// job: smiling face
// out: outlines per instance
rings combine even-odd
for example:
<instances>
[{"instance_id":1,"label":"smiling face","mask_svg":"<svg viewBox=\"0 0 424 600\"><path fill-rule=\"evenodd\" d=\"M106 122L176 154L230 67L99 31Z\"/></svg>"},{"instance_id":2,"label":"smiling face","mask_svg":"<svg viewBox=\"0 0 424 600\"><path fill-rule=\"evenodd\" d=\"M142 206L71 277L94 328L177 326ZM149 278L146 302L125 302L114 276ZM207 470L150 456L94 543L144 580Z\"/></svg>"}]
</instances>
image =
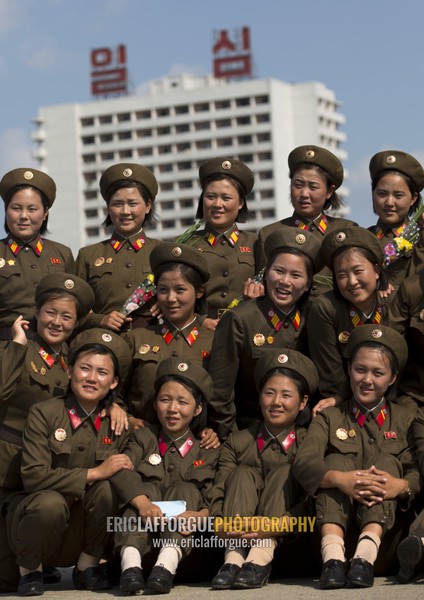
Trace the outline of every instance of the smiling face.
<instances>
[{"instance_id":1,"label":"smiling face","mask_svg":"<svg viewBox=\"0 0 424 600\"><path fill-rule=\"evenodd\" d=\"M388 387L393 384L396 379L396 374L393 373L388 355L383 351L377 348L361 347L356 353L348 368L351 388L355 399L368 409L372 408L378 404L386 393Z\"/></svg>"},{"instance_id":2,"label":"smiling face","mask_svg":"<svg viewBox=\"0 0 424 600\"><path fill-rule=\"evenodd\" d=\"M262 413L265 423L272 434L276 435L284 429L293 425L299 412L305 408L308 400L308 396L300 397L297 385L294 380L285 375L279 374L273 374L265 383L260 393L259 400Z\"/></svg>"},{"instance_id":3,"label":"smiling face","mask_svg":"<svg viewBox=\"0 0 424 600\"><path fill-rule=\"evenodd\" d=\"M84 352L77 357L74 365L68 367L68 375L70 379L71 389L78 401L86 410L90 410L99 404L107 395L109 391L115 388L118 384L118 378L115 374L114 364L112 358L109 354L95 354L88 352Z\"/></svg>"},{"instance_id":4,"label":"smiling face","mask_svg":"<svg viewBox=\"0 0 424 600\"><path fill-rule=\"evenodd\" d=\"M327 189L327 183L323 175L314 169L301 168L295 171L291 179L290 192L291 202L297 214L302 217L312 220L319 216L322 212L325 204L331 197L335 189L334 185Z\"/></svg>"},{"instance_id":5,"label":"smiling face","mask_svg":"<svg viewBox=\"0 0 424 600\"><path fill-rule=\"evenodd\" d=\"M71 335L78 322L77 315L76 300L71 297L59 297L47 301L42 305L40 309L36 309L35 314L37 321L37 334L54 349L59 348Z\"/></svg>"},{"instance_id":6,"label":"smiling face","mask_svg":"<svg viewBox=\"0 0 424 600\"><path fill-rule=\"evenodd\" d=\"M276 255L273 261L267 269L265 274L266 292L276 307L287 314L308 289L310 284L306 264L306 256L288 253L289 252L281 252Z\"/></svg>"},{"instance_id":7,"label":"smiling face","mask_svg":"<svg viewBox=\"0 0 424 600\"><path fill-rule=\"evenodd\" d=\"M417 193L412 194L403 176L393 173L389 173L380 177L373 192L373 202L374 210L383 224L394 227L405 223L409 212L411 208L416 202L418 197Z\"/></svg>"},{"instance_id":8,"label":"smiling face","mask_svg":"<svg viewBox=\"0 0 424 600\"><path fill-rule=\"evenodd\" d=\"M333 267L336 282L341 295L349 302L361 311L367 314L372 310L377 299L377 289L379 277L378 268L374 264L364 257L362 253L354 248L343 252L335 258Z\"/></svg>"},{"instance_id":9,"label":"smiling face","mask_svg":"<svg viewBox=\"0 0 424 600\"><path fill-rule=\"evenodd\" d=\"M28 241L34 238L38 235L43 224L48 215L48 211L43 206L40 194L37 190L30 188L25 188L16 191L7 205L6 210L6 223L8 228L12 235L24 241Z\"/></svg>"},{"instance_id":10,"label":"smiling face","mask_svg":"<svg viewBox=\"0 0 424 600\"><path fill-rule=\"evenodd\" d=\"M146 202L142 197L138 189L134 187L129 188L125 187L117 190L111 197L108 204L109 215L116 232L125 237L128 237L140 231L143 225L147 215L151 212L152 204L150 200Z\"/></svg>"},{"instance_id":11,"label":"smiling face","mask_svg":"<svg viewBox=\"0 0 424 600\"><path fill-rule=\"evenodd\" d=\"M198 291L181 275L179 271L166 271L160 275L157 284L157 303L163 315L177 327L181 329L195 318L195 305L196 299L202 297L203 291Z\"/></svg>"},{"instance_id":12,"label":"smiling face","mask_svg":"<svg viewBox=\"0 0 424 600\"><path fill-rule=\"evenodd\" d=\"M188 388L178 381L168 381L161 386L154 403L157 415L164 432L171 437L175 438L185 433L189 427L193 418L200 414L202 410L202 405L197 405L194 396Z\"/></svg>"},{"instance_id":13,"label":"smiling face","mask_svg":"<svg viewBox=\"0 0 424 600\"><path fill-rule=\"evenodd\" d=\"M209 183L203 192L203 218L216 230L221 233L225 232L233 226L237 219L239 211L242 207L244 203L240 198L239 193L233 182L229 179L221 179Z\"/></svg>"}]
</instances>

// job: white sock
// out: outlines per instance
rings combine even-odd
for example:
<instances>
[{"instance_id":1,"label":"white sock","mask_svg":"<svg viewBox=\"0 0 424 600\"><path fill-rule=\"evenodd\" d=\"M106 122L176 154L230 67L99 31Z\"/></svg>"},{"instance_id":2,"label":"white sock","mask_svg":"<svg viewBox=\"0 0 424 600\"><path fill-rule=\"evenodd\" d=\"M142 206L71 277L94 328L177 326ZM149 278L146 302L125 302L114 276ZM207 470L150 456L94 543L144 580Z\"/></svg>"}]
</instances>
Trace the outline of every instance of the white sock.
<instances>
[{"instance_id":1,"label":"white sock","mask_svg":"<svg viewBox=\"0 0 424 600\"><path fill-rule=\"evenodd\" d=\"M137 567L141 568L141 556L139 551L136 547L126 545L121 548L121 570L123 571L130 568Z\"/></svg>"},{"instance_id":2,"label":"white sock","mask_svg":"<svg viewBox=\"0 0 424 600\"><path fill-rule=\"evenodd\" d=\"M81 552L76 566L79 571L83 571L89 568L93 567L97 567L99 564L99 559L96 557L87 554L83 552Z\"/></svg>"},{"instance_id":3,"label":"white sock","mask_svg":"<svg viewBox=\"0 0 424 600\"><path fill-rule=\"evenodd\" d=\"M241 567L245 561L245 558L247 553L247 549L243 548L227 548L225 552L225 563L233 564Z\"/></svg>"},{"instance_id":4,"label":"white sock","mask_svg":"<svg viewBox=\"0 0 424 600\"><path fill-rule=\"evenodd\" d=\"M171 572L171 574L175 575L178 565L182 557L182 552L180 547L176 546L166 546L161 549L156 562L154 566L161 566Z\"/></svg>"},{"instance_id":5,"label":"white sock","mask_svg":"<svg viewBox=\"0 0 424 600\"><path fill-rule=\"evenodd\" d=\"M274 538L258 540L261 544L256 545L251 548L245 562L252 562L257 565L262 566L266 566L272 561L277 543Z\"/></svg>"},{"instance_id":6,"label":"white sock","mask_svg":"<svg viewBox=\"0 0 424 600\"><path fill-rule=\"evenodd\" d=\"M42 572L42 564L40 563L38 567L35 569L30 570L25 568L26 567L19 566L20 576L24 576L30 573L37 572Z\"/></svg>"},{"instance_id":7,"label":"white sock","mask_svg":"<svg viewBox=\"0 0 424 600\"><path fill-rule=\"evenodd\" d=\"M374 564L376 560L381 541L381 538L377 535L371 532L362 532L359 537L358 544L353 558L362 558L368 561L369 563Z\"/></svg>"},{"instance_id":8,"label":"white sock","mask_svg":"<svg viewBox=\"0 0 424 600\"><path fill-rule=\"evenodd\" d=\"M321 550L323 564L332 559L338 560L345 561L345 552L344 539L340 536L333 534L324 535L321 540Z\"/></svg>"}]
</instances>

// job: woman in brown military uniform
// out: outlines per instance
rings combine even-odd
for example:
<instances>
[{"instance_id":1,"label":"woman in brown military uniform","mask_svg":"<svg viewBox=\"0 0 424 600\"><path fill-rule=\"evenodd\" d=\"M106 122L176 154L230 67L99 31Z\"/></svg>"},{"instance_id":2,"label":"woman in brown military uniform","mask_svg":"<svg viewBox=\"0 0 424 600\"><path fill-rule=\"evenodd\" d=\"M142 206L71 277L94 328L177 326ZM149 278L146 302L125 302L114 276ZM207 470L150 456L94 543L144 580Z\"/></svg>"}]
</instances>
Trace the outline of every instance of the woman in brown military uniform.
<instances>
[{"instance_id":1,"label":"woman in brown military uniform","mask_svg":"<svg viewBox=\"0 0 424 600\"><path fill-rule=\"evenodd\" d=\"M56 185L52 178L40 171L30 168L19 168L6 173L0 182L0 194L5 204L5 229L8 236L0 241L0 339L11 340L11 325L20 314L28 321L32 318L34 311L34 289L43 277L51 273L65 272L74 273L74 262L71 250L64 245L44 238L47 229L48 215L56 196Z\"/></svg>"},{"instance_id":2,"label":"woman in brown military uniform","mask_svg":"<svg viewBox=\"0 0 424 600\"><path fill-rule=\"evenodd\" d=\"M17 559L20 575L18 594L24 596L43 594L42 565L74 566L73 579L76 589L101 590L111 586L98 566L110 537L106 529L106 518L118 513L118 500L107 480L120 469L132 469L132 463L121 452L126 442L126 436L115 436L109 417L102 417L102 412L113 403L113 391L129 367L130 353L124 340L107 330L93 329L79 335L70 346L68 375L70 387L64 396L38 403L31 408L24 430L21 471L25 492L10 495L4 505L9 542Z\"/></svg>"},{"instance_id":3,"label":"woman in brown military uniform","mask_svg":"<svg viewBox=\"0 0 424 600\"><path fill-rule=\"evenodd\" d=\"M93 312L84 322L84 327L106 327L118 333L130 323L133 327L143 325L146 320L142 317L149 316L148 304L142 310L134 311L130 318L121 312L124 303L151 271L150 262L150 252L160 241L146 237L143 227L152 219L152 206L158 190L158 185L155 177L151 171L142 165L130 163L112 165L103 174L100 180L100 191L107 204L108 214L105 225L113 225L114 229L111 238L81 249L76 260L76 273L91 285L95 294L95 302Z\"/></svg>"},{"instance_id":4,"label":"woman in brown military uniform","mask_svg":"<svg viewBox=\"0 0 424 600\"><path fill-rule=\"evenodd\" d=\"M153 250L150 258L157 289L157 301L162 317L159 321L153 317L145 328L135 330L125 334L125 339L129 343L133 357L132 371L127 383L129 407L133 426L143 425L139 420L145 420L151 423L155 421L155 412L153 406L154 383L158 366L166 357L175 356L182 360L189 360L198 365L204 365L208 362L214 334L201 325L200 314L205 313L205 289L209 276L208 265L203 254L185 244L179 246L172 242L163 242Z\"/></svg>"},{"instance_id":5,"label":"woman in brown military uniform","mask_svg":"<svg viewBox=\"0 0 424 600\"><path fill-rule=\"evenodd\" d=\"M374 566L383 536L396 525L398 504L403 502L403 508L408 508L412 497L418 494L420 487L419 474L416 468L410 427L416 412L391 402L390 390L407 359L407 346L403 336L388 327L369 324L355 329L351 334L347 345L350 383L353 396L341 406L326 409L314 419L298 452L293 467L294 475L309 494L316 496L317 521L321 529L321 545L323 568L319 587L326 589L342 587L346 584L352 587L369 587L373 585ZM359 539L346 576L345 541L347 528L355 514L360 531ZM383 553L386 574L391 558L390 548Z\"/></svg>"},{"instance_id":6,"label":"woman in brown military uniform","mask_svg":"<svg viewBox=\"0 0 424 600\"><path fill-rule=\"evenodd\" d=\"M378 324L387 320L387 300L378 293L387 290L387 276L382 266L383 260L383 251L377 238L369 231L360 227L349 227L335 230L326 237L321 247L321 256L328 268L332 270L334 289L318 297L311 307L307 325L309 349L310 355L316 366L320 377L319 391L322 399L314 408L314 413L327 407L343 401L350 393L347 375L347 361L346 346L350 333L365 322Z\"/></svg>"},{"instance_id":7,"label":"woman in brown military uniform","mask_svg":"<svg viewBox=\"0 0 424 600\"><path fill-rule=\"evenodd\" d=\"M265 296L245 302L225 314L219 322L215 335L208 369L212 376L215 390L212 404L208 408L209 421L221 439L225 440L237 422L239 428L245 428L261 417L253 376L255 364L266 348L277 348L288 347L301 351L307 351L306 324L309 305L308 297L312 284L313 273L320 269L318 255L320 241L308 231L302 232L287 226L282 226L266 239L265 246L269 261L264 276Z\"/></svg>"},{"instance_id":8,"label":"woman in brown military uniform","mask_svg":"<svg viewBox=\"0 0 424 600\"><path fill-rule=\"evenodd\" d=\"M276 546L275 536L281 535L284 530L284 518L291 515L305 515L307 511L303 503L304 493L292 477L291 466L298 448L304 437L310 418L308 400L314 393L318 384L318 375L312 360L293 350L285 348L265 351L255 367L255 381L259 394L259 402L263 420L243 431L231 434L221 449L217 472L214 482L210 512L215 517L250 517L257 515L274 519L274 527L270 531L268 540L266 532L262 534L263 543L249 549L226 547L225 562L212 582L212 589L247 588L260 587L266 583L271 571L271 563ZM248 537L251 530L247 525L245 534L236 534L226 527L226 538Z\"/></svg>"},{"instance_id":9,"label":"woman in brown military uniform","mask_svg":"<svg viewBox=\"0 0 424 600\"><path fill-rule=\"evenodd\" d=\"M245 282L255 274L255 265L254 256L256 240L256 234L240 230L236 222L244 222L248 219L247 197L254 187L254 176L250 169L243 163L235 159L222 157L208 160L200 166L199 177L202 190L196 216L206 221L205 227L192 237L188 244L195 247L203 253L209 266L210 276L207 286L208 316L207 326L214 330L218 319L232 301L243 292Z\"/></svg>"},{"instance_id":10,"label":"woman in brown military uniform","mask_svg":"<svg viewBox=\"0 0 424 600\"><path fill-rule=\"evenodd\" d=\"M206 406L212 393L213 384L209 375L202 367L170 356L159 364L155 386L154 406L160 425L141 428L133 432L126 453L136 469L132 472L119 472L111 482L117 490L123 502L127 504L124 517L140 516L143 521L153 523L152 519L165 517L161 509L154 501L185 500L186 510L177 516L194 521L208 516L208 502L206 498L212 486L218 454L216 449L206 449L201 446L200 435L206 423ZM190 550L190 544L181 544L182 535L188 535L188 531L182 532L165 529L161 536L164 542L145 586L145 593L169 593L179 562ZM121 592L135 592L143 587L143 574L141 568L142 557L151 545L152 534L147 531L117 533L116 544L121 550L122 573L120 583Z\"/></svg>"},{"instance_id":11,"label":"woman in brown military uniform","mask_svg":"<svg viewBox=\"0 0 424 600\"><path fill-rule=\"evenodd\" d=\"M341 209L342 202L336 191L343 183L344 170L341 162L333 153L321 147L310 145L306 146L300 146L291 151L288 158L288 164L290 172L290 197L294 210L292 216L267 226L260 230L258 236L256 260L256 266L258 270L266 265L265 240L270 233L279 229L283 224L312 232L320 241L336 228L351 226L357 224L349 220L327 215L325 211ZM325 276L331 280L331 274L327 267L318 274L324 278L321 284L314 282L312 291L314 295L328 291L329 283L325 283Z\"/></svg>"},{"instance_id":12,"label":"woman in brown military uniform","mask_svg":"<svg viewBox=\"0 0 424 600\"><path fill-rule=\"evenodd\" d=\"M409 154L396 150L388 150L377 153L373 156L369 164L372 186L373 210L378 216L377 224L369 228L379 239L386 256L392 258L385 268L390 282L396 289L411 269L411 252L402 255L397 258L392 250L392 245L398 237L402 237L405 228L408 224L408 217L422 204L421 191L424 187L424 171L419 161Z\"/></svg>"}]
</instances>

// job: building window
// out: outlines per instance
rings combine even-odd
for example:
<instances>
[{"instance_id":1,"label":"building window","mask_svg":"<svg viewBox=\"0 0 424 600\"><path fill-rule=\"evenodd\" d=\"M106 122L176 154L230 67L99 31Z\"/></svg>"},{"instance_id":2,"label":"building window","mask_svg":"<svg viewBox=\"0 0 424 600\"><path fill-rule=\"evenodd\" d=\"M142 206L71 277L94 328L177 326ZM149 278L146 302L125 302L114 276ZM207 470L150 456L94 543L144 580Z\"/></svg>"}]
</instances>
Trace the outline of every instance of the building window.
<instances>
[{"instance_id":1,"label":"building window","mask_svg":"<svg viewBox=\"0 0 424 600\"><path fill-rule=\"evenodd\" d=\"M273 175L272 171L271 170L269 171L263 171L259 172L259 179L262 180L272 179Z\"/></svg>"},{"instance_id":2,"label":"building window","mask_svg":"<svg viewBox=\"0 0 424 600\"><path fill-rule=\"evenodd\" d=\"M153 154L153 148L151 147L146 147L144 148L139 148L138 151L138 155L141 156L149 156Z\"/></svg>"},{"instance_id":3,"label":"building window","mask_svg":"<svg viewBox=\"0 0 424 600\"><path fill-rule=\"evenodd\" d=\"M269 102L269 97L270 96L266 95L255 96L255 102L257 105L260 104L265 104Z\"/></svg>"},{"instance_id":4,"label":"building window","mask_svg":"<svg viewBox=\"0 0 424 600\"><path fill-rule=\"evenodd\" d=\"M191 218L185 218L181 219L181 226L185 228L190 227L193 223L193 219Z\"/></svg>"},{"instance_id":5,"label":"building window","mask_svg":"<svg viewBox=\"0 0 424 600\"><path fill-rule=\"evenodd\" d=\"M101 134L100 137L100 141L103 143L112 142L113 140L113 134Z\"/></svg>"},{"instance_id":6,"label":"building window","mask_svg":"<svg viewBox=\"0 0 424 600\"><path fill-rule=\"evenodd\" d=\"M140 138L145 137L151 137L152 135L152 129L148 128L149 129L143 129L137 130L136 134L138 135L136 136Z\"/></svg>"},{"instance_id":7,"label":"building window","mask_svg":"<svg viewBox=\"0 0 424 600\"><path fill-rule=\"evenodd\" d=\"M238 107L249 106L250 104L250 98L248 97L243 97L241 98L237 98L236 101L236 106Z\"/></svg>"},{"instance_id":8,"label":"building window","mask_svg":"<svg viewBox=\"0 0 424 600\"><path fill-rule=\"evenodd\" d=\"M162 108L160 108L156 109L156 113L157 117L162 117L169 116L170 114L170 109L166 107Z\"/></svg>"},{"instance_id":9,"label":"building window","mask_svg":"<svg viewBox=\"0 0 424 600\"><path fill-rule=\"evenodd\" d=\"M178 152L184 152L190 150L191 147L190 142L186 142L182 143L178 143L176 147Z\"/></svg>"},{"instance_id":10,"label":"building window","mask_svg":"<svg viewBox=\"0 0 424 600\"><path fill-rule=\"evenodd\" d=\"M163 230L164 229L170 229L174 228L175 224L176 223L172 220L165 220L161 222Z\"/></svg>"},{"instance_id":11,"label":"building window","mask_svg":"<svg viewBox=\"0 0 424 600\"><path fill-rule=\"evenodd\" d=\"M88 172L84 173L84 180L86 184L86 185L90 185L95 182L97 182L97 174L94 170L93 172Z\"/></svg>"},{"instance_id":12,"label":"building window","mask_svg":"<svg viewBox=\"0 0 424 600\"><path fill-rule=\"evenodd\" d=\"M118 140L124 140L131 139L132 135L132 132L130 131L125 131L121 132L118 132Z\"/></svg>"},{"instance_id":13,"label":"building window","mask_svg":"<svg viewBox=\"0 0 424 600\"><path fill-rule=\"evenodd\" d=\"M117 118L118 122L122 122L129 121L131 120L131 116L130 113L121 113L117 115Z\"/></svg>"},{"instance_id":14,"label":"building window","mask_svg":"<svg viewBox=\"0 0 424 600\"><path fill-rule=\"evenodd\" d=\"M237 117L237 125L247 125L251 123L251 117L249 116L243 116L241 117Z\"/></svg>"},{"instance_id":15,"label":"building window","mask_svg":"<svg viewBox=\"0 0 424 600\"><path fill-rule=\"evenodd\" d=\"M86 228L86 231L87 237L98 237L99 235L99 228L97 227L89 227L91 228Z\"/></svg>"},{"instance_id":16,"label":"building window","mask_svg":"<svg viewBox=\"0 0 424 600\"><path fill-rule=\"evenodd\" d=\"M174 201L164 201L166 202L161 202L161 204L160 205L162 210L167 211L172 210L175 208L175 204Z\"/></svg>"},{"instance_id":17,"label":"building window","mask_svg":"<svg viewBox=\"0 0 424 600\"><path fill-rule=\"evenodd\" d=\"M224 147L231 146L232 144L232 138L230 137L228 138L223 138L217 139L217 147Z\"/></svg>"},{"instance_id":18,"label":"building window","mask_svg":"<svg viewBox=\"0 0 424 600\"><path fill-rule=\"evenodd\" d=\"M215 101L215 109L217 110L228 109L231 107L231 103L230 100L226 99L228 100Z\"/></svg>"},{"instance_id":19,"label":"building window","mask_svg":"<svg viewBox=\"0 0 424 600\"><path fill-rule=\"evenodd\" d=\"M189 113L189 109L188 105L180 105L175 107L175 113L176 115L185 114Z\"/></svg>"},{"instance_id":20,"label":"building window","mask_svg":"<svg viewBox=\"0 0 424 600\"><path fill-rule=\"evenodd\" d=\"M179 171L189 170L192 168L191 161L185 161L183 162L178 162L177 167Z\"/></svg>"},{"instance_id":21,"label":"building window","mask_svg":"<svg viewBox=\"0 0 424 600\"><path fill-rule=\"evenodd\" d=\"M122 159L132 158L133 155L132 150L122 150L120 151L119 152L119 158Z\"/></svg>"},{"instance_id":22,"label":"building window","mask_svg":"<svg viewBox=\"0 0 424 600\"><path fill-rule=\"evenodd\" d=\"M264 190L260 190L260 196L261 200L267 199L271 199L274 197L273 190L271 189L266 189Z\"/></svg>"},{"instance_id":23,"label":"building window","mask_svg":"<svg viewBox=\"0 0 424 600\"><path fill-rule=\"evenodd\" d=\"M257 114L256 116L256 119L257 123L261 123L268 122L270 121L270 117L269 113L265 113L261 114Z\"/></svg>"},{"instance_id":24,"label":"building window","mask_svg":"<svg viewBox=\"0 0 424 600\"><path fill-rule=\"evenodd\" d=\"M137 120L144 119L150 119L151 117L151 111L149 110L146 110L142 111L137 111L136 114L136 118Z\"/></svg>"},{"instance_id":25,"label":"building window","mask_svg":"<svg viewBox=\"0 0 424 600\"><path fill-rule=\"evenodd\" d=\"M239 156L239 160L246 163L250 163L253 162L253 154L240 154Z\"/></svg>"},{"instance_id":26,"label":"building window","mask_svg":"<svg viewBox=\"0 0 424 600\"><path fill-rule=\"evenodd\" d=\"M192 208L194 203L192 199L180 199L179 203L181 209L188 208Z\"/></svg>"},{"instance_id":27,"label":"building window","mask_svg":"<svg viewBox=\"0 0 424 600\"><path fill-rule=\"evenodd\" d=\"M210 149L212 146L211 140L201 140L196 142L196 149Z\"/></svg>"},{"instance_id":28,"label":"building window","mask_svg":"<svg viewBox=\"0 0 424 600\"><path fill-rule=\"evenodd\" d=\"M160 188L162 192L170 191L174 191L173 190L174 185L173 182L163 182L162 184L161 182Z\"/></svg>"},{"instance_id":29,"label":"building window","mask_svg":"<svg viewBox=\"0 0 424 600\"><path fill-rule=\"evenodd\" d=\"M271 136L270 132L266 132L262 133L258 133L257 136L257 140L259 143L263 142L270 141L271 137Z\"/></svg>"},{"instance_id":30,"label":"building window","mask_svg":"<svg viewBox=\"0 0 424 600\"><path fill-rule=\"evenodd\" d=\"M209 110L209 104L208 102L204 102L202 103L198 103L194 105L194 111L197 112L204 112Z\"/></svg>"},{"instance_id":31,"label":"building window","mask_svg":"<svg viewBox=\"0 0 424 600\"><path fill-rule=\"evenodd\" d=\"M275 210L271 208L269 209L265 209L261 211L261 214L262 218L274 218L275 216Z\"/></svg>"},{"instance_id":32,"label":"building window","mask_svg":"<svg viewBox=\"0 0 424 600\"><path fill-rule=\"evenodd\" d=\"M173 168L173 167L172 163L164 163L166 164L159 165L159 172L162 173L172 172Z\"/></svg>"},{"instance_id":33,"label":"building window","mask_svg":"<svg viewBox=\"0 0 424 600\"><path fill-rule=\"evenodd\" d=\"M182 180L178 182L178 185L179 189L188 189L192 187L192 181L190 180Z\"/></svg>"},{"instance_id":34,"label":"building window","mask_svg":"<svg viewBox=\"0 0 424 600\"><path fill-rule=\"evenodd\" d=\"M210 129L210 122L208 121L200 121L202 122L197 122L194 124L196 132L197 131Z\"/></svg>"},{"instance_id":35,"label":"building window","mask_svg":"<svg viewBox=\"0 0 424 600\"><path fill-rule=\"evenodd\" d=\"M157 134L160 135L167 135L171 133L171 128L168 126L164 127L158 127L157 130Z\"/></svg>"},{"instance_id":36,"label":"building window","mask_svg":"<svg viewBox=\"0 0 424 600\"><path fill-rule=\"evenodd\" d=\"M92 117L81 118L81 123L82 127L85 127L94 126L94 118Z\"/></svg>"},{"instance_id":37,"label":"building window","mask_svg":"<svg viewBox=\"0 0 424 600\"><path fill-rule=\"evenodd\" d=\"M265 161L272 160L272 154L270 151L267 151L263 152L259 152L257 156L259 161Z\"/></svg>"},{"instance_id":38,"label":"building window","mask_svg":"<svg viewBox=\"0 0 424 600\"><path fill-rule=\"evenodd\" d=\"M99 116L99 124L108 124L112 123L112 115L103 115Z\"/></svg>"},{"instance_id":39,"label":"building window","mask_svg":"<svg viewBox=\"0 0 424 600\"><path fill-rule=\"evenodd\" d=\"M104 152L100 154L101 160L102 161L113 161L114 159L114 152Z\"/></svg>"},{"instance_id":40,"label":"building window","mask_svg":"<svg viewBox=\"0 0 424 600\"><path fill-rule=\"evenodd\" d=\"M216 127L218 128L222 128L231 127L231 119L227 118L229 119L220 119L216 121Z\"/></svg>"},{"instance_id":41,"label":"building window","mask_svg":"<svg viewBox=\"0 0 424 600\"><path fill-rule=\"evenodd\" d=\"M176 133L182 133L189 132L190 128L189 124L185 123L184 124L180 124L175 126L175 129Z\"/></svg>"},{"instance_id":42,"label":"building window","mask_svg":"<svg viewBox=\"0 0 424 600\"><path fill-rule=\"evenodd\" d=\"M250 135L245 135L243 136L239 136L238 138L238 142L240 145L251 144L252 142L252 136Z\"/></svg>"},{"instance_id":43,"label":"building window","mask_svg":"<svg viewBox=\"0 0 424 600\"><path fill-rule=\"evenodd\" d=\"M88 155L83 155L83 163L86 164L87 164L95 162L96 158L95 154L86 154Z\"/></svg>"},{"instance_id":44,"label":"building window","mask_svg":"<svg viewBox=\"0 0 424 600\"><path fill-rule=\"evenodd\" d=\"M85 217L89 219L96 218L97 218L98 214L98 210L96 209L88 209L86 210L85 211Z\"/></svg>"},{"instance_id":45,"label":"building window","mask_svg":"<svg viewBox=\"0 0 424 600\"><path fill-rule=\"evenodd\" d=\"M93 136L84 136L83 135L82 140L83 145L87 145L94 144L95 142L95 137Z\"/></svg>"},{"instance_id":46,"label":"building window","mask_svg":"<svg viewBox=\"0 0 424 600\"><path fill-rule=\"evenodd\" d=\"M85 200L96 200L97 198L97 191L85 191L84 194Z\"/></svg>"}]
</instances>

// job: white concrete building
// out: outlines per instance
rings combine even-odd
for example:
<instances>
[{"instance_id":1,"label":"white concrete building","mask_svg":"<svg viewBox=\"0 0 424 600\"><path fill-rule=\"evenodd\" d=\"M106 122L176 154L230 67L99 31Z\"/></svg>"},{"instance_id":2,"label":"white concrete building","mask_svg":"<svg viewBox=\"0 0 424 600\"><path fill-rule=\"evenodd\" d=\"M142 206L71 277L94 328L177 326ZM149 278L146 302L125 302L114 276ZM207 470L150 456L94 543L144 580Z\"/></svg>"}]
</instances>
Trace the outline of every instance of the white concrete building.
<instances>
[{"instance_id":1,"label":"white concrete building","mask_svg":"<svg viewBox=\"0 0 424 600\"><path fill-rule=\"evenodd\" d=\"M255 79L231 82L209 76L178 75L165 77L149 84L143 94L83 103L41 107L35 121L37 128L32 137L36 145L34 156L39 163L39 168L46 171L55 179L58 189L57 199L48 221L52 238L71 246L74 250L105 238L108 234L102 225L107 209L97 186L102 172L112 164L122 162L139 162L152 169L159 181L159 193L154 206L160 220L148 233L153 237L164 239L174 238L193 222L199 194L198 167L201 162L215 156L237 157L247 163L255 174L255 187L248 200L248 205L255 218L243 227L255 230L290 214L287 156L294 147L303 144L322 145L334 152L343 161L348 157L342 147L347 138L342 129L345 120L334 92L317 82L291 84L271 79ZM347 188L341 188L342 195L347 196Z\"/></svg>"}]
</instances>

